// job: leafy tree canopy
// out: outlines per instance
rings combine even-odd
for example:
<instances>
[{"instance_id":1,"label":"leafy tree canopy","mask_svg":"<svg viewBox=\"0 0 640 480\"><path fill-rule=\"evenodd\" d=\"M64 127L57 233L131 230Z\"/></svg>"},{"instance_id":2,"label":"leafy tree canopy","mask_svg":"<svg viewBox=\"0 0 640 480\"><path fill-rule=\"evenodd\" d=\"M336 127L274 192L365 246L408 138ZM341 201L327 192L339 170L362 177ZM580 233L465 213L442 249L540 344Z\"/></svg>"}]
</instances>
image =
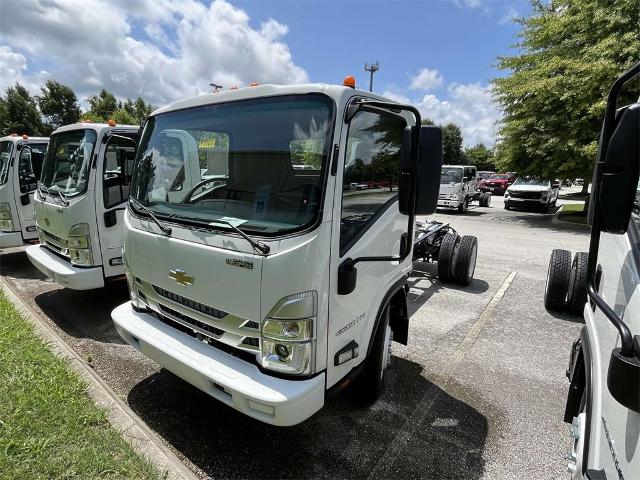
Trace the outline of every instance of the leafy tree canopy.
<instances>
[{"instance_id":1,"label":"leafy tree canopy","mask_svg":"<svg viewBox=\"0 0 640 480\"><path fill-rule=\"evenodd\" d=\"M7 135L12 133L23 134L27 134L31 136L38 136L43 135L43 127L37 105L36 99L30 95L26 88L18 83L13 87L8 87L4 98L0 97L0 135Z\"/></svg>"},{"instance_id":2,"label":"leafy tree canopy","mask_svg":"<svg viewBox=\"0 0 640 480\"><path fill-rule=\"evenodd\" d=\"M479 143L472 147L465 148L463 154L465 164L475 165L479 171L485 170L495 171L496 167L494 163L494 155L493 151L481 143Z\"/></svg>"},{"instance_id":3,"label":"leafy tree canopy","mask_svg":"<svg viewBox=\"0 0 640 480\"><path fill-rule=\"evenodd\" d=\"M450 123L442 127L443 141L443 164L453 165L463 163L462 147L463 139L460 127L452 123Z\"/></svg>"},{"instance_id":4,"label":"leafy tree canopy","mask_svg":"<svg viewBox=\"0 0 640 480\"><path fill-rule=\"evenodd\" d=\"M518 20L522 28L517 46L520 50L517 55L498 58L498 67L509 75L493 80L495 97L504 111L504 118L500 127L496 161L502 169L554 178L590 178L608 91L614 79L640 59L640 11L637 0L533 0L532 16ZM638 98L638 83L629 89L626 101Z\"/></svg>"},{"instance_id":5,"label":"leafy tree canopy","mask_svg":"<svg viewBox=\"0 0 640 480\"><path fill-rule=\"evenodd\" d=\"M77 102L77 98L72 89L54 80L47 80L45 86L41 87L41 96L37 97L37 102L41 112L44 117L47 128L50 132L61 126L77 122L81 112Z\"/></svg>"},{"instance_id":6,"label":"leafy tree canopy","mask_svg":"<svg viewBox=\"0 0 640 480\"><path fill-rule=\"evenodd\" d=\"M112 118L114 111L118 109L118 102L115 96L103 88L98 95L94 95L87 98L90 108L89 113L99 117L101 121L105 122Z\"/></svg>"}]
</instances>

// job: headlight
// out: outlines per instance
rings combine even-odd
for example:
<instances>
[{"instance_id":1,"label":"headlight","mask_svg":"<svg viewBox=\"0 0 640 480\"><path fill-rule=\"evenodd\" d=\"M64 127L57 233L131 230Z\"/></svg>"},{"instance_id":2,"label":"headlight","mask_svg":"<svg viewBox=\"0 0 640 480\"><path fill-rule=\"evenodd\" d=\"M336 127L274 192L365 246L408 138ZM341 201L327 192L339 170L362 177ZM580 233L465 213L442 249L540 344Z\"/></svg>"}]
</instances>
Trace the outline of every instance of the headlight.
<instances>
[{"instance_id":1,"label":"headlight","mask_svg":"<svg viewBox=\"0 0 640 480\"><path fill-rule=\"evenodd\" d=\"M93 262L89 232L89 225L86 223L80 223L71 227L67 240L68 252L71 263L80 266L89 266L93 265Z\"/></svg>"},{"instance_id":2,"label":"headlight","mask_svg":"<svg viewBox=\"0 0 640 480\"><path fill-rule=\"evenodd\" d=\"M315 372L315 337L314 330L317 313L317 295L315 291L310 291L284 297L273 307L261 324L261 364L265 368L283 373L298 375L309 375Z\"/></svg>"},{"instance_id":3,"label":"headlight","mask_svg":"<svg viewBox=\"0 0 640 480\"><path fill-rule=\"evenodd\" d=\"M459 198L459 194L457 193L453 193L449 195L449 199L455 200Z\"/></svg>"},{"instance_id":4,"label":"headlight","mask_svg":"<svg viewBox=\"0 0 640 480\"><path fill-rule=\"evenodd\" d=\"M5 203L0 203L0 230L7 231L13 231L13 225L10 207L9 203L3 202Z\"/></svg>"}]
</instances>

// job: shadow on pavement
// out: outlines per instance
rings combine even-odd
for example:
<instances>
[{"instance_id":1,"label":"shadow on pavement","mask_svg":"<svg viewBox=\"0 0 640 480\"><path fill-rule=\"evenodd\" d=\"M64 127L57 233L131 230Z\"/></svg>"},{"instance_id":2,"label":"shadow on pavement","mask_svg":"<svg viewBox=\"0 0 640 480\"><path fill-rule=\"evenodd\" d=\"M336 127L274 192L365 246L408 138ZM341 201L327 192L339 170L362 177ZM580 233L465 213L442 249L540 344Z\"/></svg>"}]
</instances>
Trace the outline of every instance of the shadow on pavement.
<instances>
[{"instance_id":1,"label":"shadow on pavement","mask_svg":"<svg viewBox=\"0 0 640 480\"><path fill-rule=\"evenodd\" d=\"M46 275L42 274L36 267L31 264L25 251L23 250L17 251L4 251L0 253L0 274L7 277L11 278L33 280L41 280L46 281L47 279Z\"/></svg>"},{"instance_id":2,"label":"shadow on pavement","mask_svg":"<svg viewBox=\"0 0 640 480\"><path fill-rule=\"evenodd\" d=\"M482 207L482 208L475 206L469 206L469 209L463 213L459 212L455 209L450 209L438 208L436 213L440 214L456 216L465 216L476 217L484 215L491 213L490 207Z\"/></svg>"},{"instance_id":3,"label":"shadow on pavement","mask_svg":"<svg viewBox=\"0 0 640 480\"><path fill-rule=\"evenodd\" d=\"M358 406L347 390L329 399L322 410L300 425L286 428L270 426L252 419L215 400L164 369L139 383L130 391L127 400L133 410L181 454L212 478L366 478L378 464L402 427L408 425L413 433L396 446L397 454L383 467L395 477L441 479L479 479L484 471L483 453L488 429L487 419L472 407L452 397L421 376L422 366L394 356L388 372L386 389L381 399L369 407ZM430 407L418 408L425 394L434 399Z\"/></svg>"},{"instance_id":4,"label":"shadow on pavement","mask_svg":"<svg viewBox=\"0 0 640 480\"><path fill-rule=\"evenodd\" d=\"M408 283L411 289L407 298L409 314L411 316L431 298L434 294L443 289L458 290L466 293L479 294L485 293L489 289L489 285L485 280L474 278L469 286L462 286L452 283L443 284L437 277L437 263L430 263L418 261L413 261L413 270L409 276ZM425 282L430 282L425 288Z\"/></svg>"},{"instance_id":5,"label":"shadow on pavement","mask_svg":"<svg viewBox=\"0 0 640 480\"><path fill-rule=\"evenodd\" d=\"M86 338L102 342L122 344L124 343L115 329L110 314L115 307L127 301L129 296L125 281L118 281L109 284L106 288L93 290L79 291L63 288L42 293L36 296L34 300L37 305L58 327L71 336L79 338Z\"/></svg>"},{"instance_id":6,"label":"shadow on pavement","mask_svg":"<svg viewBox=\"0 0 640 480\"><path fill-rule=\"evenodd\" d=\"M546 312L553 317L557 319L572 323L576 323L585 324L583 315L577 315L569 313L563 312L559 312L555 311L545 308Z\"/></svg>"}]
</instances>

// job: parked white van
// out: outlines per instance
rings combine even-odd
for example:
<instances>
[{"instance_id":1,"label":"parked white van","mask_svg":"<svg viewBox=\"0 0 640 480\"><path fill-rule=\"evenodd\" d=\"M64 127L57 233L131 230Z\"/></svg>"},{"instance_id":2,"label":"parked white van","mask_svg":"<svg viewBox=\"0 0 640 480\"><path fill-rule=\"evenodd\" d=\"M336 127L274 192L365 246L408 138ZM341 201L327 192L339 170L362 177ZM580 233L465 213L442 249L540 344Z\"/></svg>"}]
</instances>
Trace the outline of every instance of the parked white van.
<instances>
[{"instance_id":1,"label":"parked white van","mask_svg":"<svg viewBox=\"0 0 640 480\"><path fill-rule=\"evenodd\" d=\"M392 102L374 94L345 86L313 84L290 86L266 85L210 94L181 101L151 114L140 141L125 224L124 254L131 300L112 311L113 322L123 339L159 364L225 404L263 422L284 426L300 423L323 407L326 391L358 376L360 394L374 400L382 390L392 342L408 342L407 276L411 270L415 215L435 212L442 155L442 135L439 127L421 127L420 113L413 107ZM187 172L204 172L200 180L186 182ZM352 189L353 182L382 186L378 188ZM476 241L469 243L469 256L475 266ZM465 263L464 274L474 269Z\"/></svg>"},{"instance_id":2,"label":"parked white van","mask_svg":"<svg viewBox=\"0 0 640 480\"><path fill-rule=\"evenodd\" d=\"M31 137L15 134L0 138L0 248L18 247L27 244L37 242L38 236L35 223L33 199L49 139L45 137Z\"/></svg>"},{"instance_id":3,"label":"parked white van","mask_svg":"<svg viewBox=\"0 0 640 480\"><path fill-rule=\"evenodd\" d=\"M34 200L36 221L40 243L27 248L27 254L31 262L46 275L65 287L80 290L102 288L107 280L124 276L122 252L123 216L129 194L129 182L135 156L139 127L82 122L58 128L51 136L49 147L42 168L41 180Z\"/></svg>"}]
</instances>

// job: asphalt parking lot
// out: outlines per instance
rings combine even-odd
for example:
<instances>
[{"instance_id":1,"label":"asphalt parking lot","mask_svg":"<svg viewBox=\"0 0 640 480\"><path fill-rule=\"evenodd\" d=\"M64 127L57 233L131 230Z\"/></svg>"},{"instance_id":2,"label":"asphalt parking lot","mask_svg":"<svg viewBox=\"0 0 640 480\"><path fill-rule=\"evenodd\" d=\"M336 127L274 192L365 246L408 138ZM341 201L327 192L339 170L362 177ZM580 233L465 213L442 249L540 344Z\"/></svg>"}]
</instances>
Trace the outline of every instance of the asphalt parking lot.
<instances>
[{"instance_id":1,"label":"asphalt parking lot","mask_svg":"<svg viewBox=\"0 0 640 480\"><path fill-rule=\"evenodd\" d=\"M480 241L475 279L470 287L442 285L435 277L435 266L418 263L411 279L409 346L395 345L384 398L367 409L353 400L348 391L329 399L324 409L301 425L289 429L272 427L247 418L185 383L124 344L113 327L109 311L129 298L124 281L99 291L77 292L57 287L32 267L22 249L4 251L0 257L0 272L26 301L35 308L125 401L202 478L402 478L459 479L567 478L564 456L568 449L568 428L562 421L567 382L565 378L569 348L581 328L580 318L550 313L544 309L543 295L548 258L553 248L586 251L588 243L586 228L554 223L551 214L504 210L501 197L494 197L490 208L472 207L465 215L440 211L432 217L449 223L461 234L474 234Z\"/></svg>"}]
</instances>

